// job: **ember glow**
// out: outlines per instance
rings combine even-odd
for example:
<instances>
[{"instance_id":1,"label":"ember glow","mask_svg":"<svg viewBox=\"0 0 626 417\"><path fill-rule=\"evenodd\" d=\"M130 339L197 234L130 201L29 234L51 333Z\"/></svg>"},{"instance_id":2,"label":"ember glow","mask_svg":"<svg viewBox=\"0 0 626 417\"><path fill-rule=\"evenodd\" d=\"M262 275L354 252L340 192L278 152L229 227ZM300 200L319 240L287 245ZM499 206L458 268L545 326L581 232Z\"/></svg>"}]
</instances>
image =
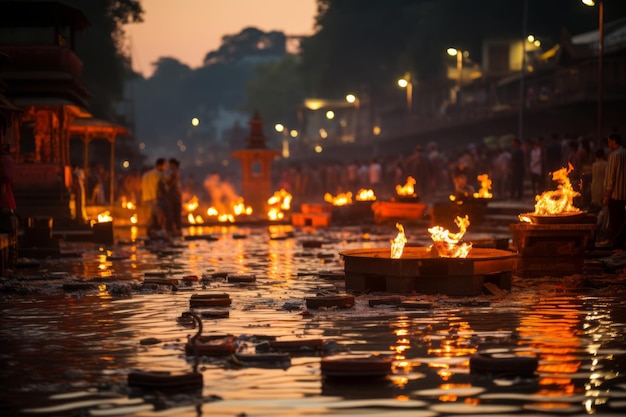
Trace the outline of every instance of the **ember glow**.
<instances>
[{"instance_id":1,"label":"ember glow","mask_svg":"<svg viewBox=\"0 0 626 417\"><path fill-rule=\"evenodd\" d=\"M427 230L431 233L431 238L434 242L430 249L431 253L439 257L463 258L467 257L473 244L464 242L459 244L466 231L470 224L468 215L464 217L457 216L455 219L455 223L459 229L459 233L452 233L448 230L440 226L435 226Z\"/></svg>"},{"instance_id":2,"label":"ember glow","mask_svg":"<svg viewBox=\"0 0 626 417\"><path fill-rule=\"evenodd\" d=\"M99 214L98 215L98 223L112 222L113 220L113 219L110 212L108 210L104 212Z\"/></svg>"},{"instance_id":3,"label":"ember glow","mask_svg":"<svg viewBox=\"0 0 626 417\"><path fill-rule=\"evenodd\" d=\"M340 193L336 196L334 197L329 193L325 193L324 198L325 201L330 203L334 205L335 206L341 206L345 205L352 204L352 192L348 192L346 193Z\"/></svg>"},{"instance_id":4,"label":"ember glow","mask_svg":"<svg viewBox=\"0 0 626 417\"><path fill-rule=\"evenodd\" d=\"M399 231L395 239L391 240L391 259L399 259L402 255L404 247L407 242L406 236L405 235L403 226L397 222L396 226Z\"/></svg>"},{"instance_id":5,"label":"ember glow","mask_svg":"<svg viewBox=\"0 0 626 417\"><path fill-rule=\"evenodd\" d=\"M375 201L376 197L373 190L369 189L360 189L357 193L355 199L358 201Z\"/></svg>"},{"instance_id":6,"label":"ember glow","mask_svg":"<svg viewBox=\"0 0 626 417\"><path fill-rule=\"evenodd\" d=\"M133 224L137 224L138 222L138 218L137 213L135 213L131 216L130 221Z\"/></svg>"},{"instance_id":7,"label":"ember glow","mask_svg":"<svg viewBox=\"0 0 626 417\"><path fill-rule=\"evenodd\" d=\"M187 217L189 224L202 224L204 223L204 219L199 215L194 216L193 213L189 213Z\"/></svg>"},{"instance_id":8,"label":"ember glow","mask_svg":"<svg viewBox=\"0 0 626 417\"><path fill-rule=\"evenodd\" d=\"M552 173L552 179L559 183L557 190L551 191L547 191L535 197L536 202L535 211L531 214L542 216L548 216L553 215L579 213L581 210L573 206L573 199L581 194L573 190L568 174L573 170L572 164L568 164L568 168L562 168ZM519 216L522 221L531 221L526 216Z\"/></svg>"},{"instance_id":9,"label":"ember glow","mask_svg":"<svg viewBox=\"0 0 626 417\"><path fill-rule=\"evenodd\" d=\"M484 174L480 175L479 174L477 178L481 185L481 187L478 192L473 193L473 198L493 198L493 194L489 191L492 187L492 182L487 173Z\"/></svg>"},{"instance_id":10,"label":"ember glow","mask_svg":"<svg viewBox=\"0 0 626 417\"><path fill-rule=\"evenodd\" d=\"M398 185L396 185L396 191L397 195L402 196L416 196L414 189L414 185L416 184L416 180L413 177L409 176L405 185L404 186Z\"/></svg>"},{"instance_id":11,"label":"ember glow","mask_svg":"<svg viewBox=\"0 0 626 417\"><path fill-rule=\"evenodd\" d=\"M129 201L126 200L128 199L124 196L122 196L121 199L121 207L127 209L132 210L136 208L136 206L133 202Z\"/></svg>"}]
</instances>

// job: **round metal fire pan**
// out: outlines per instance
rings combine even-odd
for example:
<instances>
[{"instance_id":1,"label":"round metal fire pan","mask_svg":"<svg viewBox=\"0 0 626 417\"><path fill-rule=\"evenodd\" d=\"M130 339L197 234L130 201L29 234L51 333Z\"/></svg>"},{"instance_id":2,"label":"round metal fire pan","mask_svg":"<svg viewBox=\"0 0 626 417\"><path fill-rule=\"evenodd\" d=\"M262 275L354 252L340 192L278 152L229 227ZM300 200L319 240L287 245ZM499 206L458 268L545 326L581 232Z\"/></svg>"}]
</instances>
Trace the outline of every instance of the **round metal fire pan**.
<instances>
[{"instance_id":1,"label":"round metal fire pan","mask_svg":"<svg viewBox=\"0 0 626 417\"><path fill-rule=\"evenodd\" d=\"M462 261L465 260L486 260L503 259L515 257L515 253L505 250L486 248L472 248L467 258L444 258L446 259ZM390 248L372 248L370 249L362 249L346 250L339 253L343 259L348 258L356 259L363 258L372 258L391 259ZM395 261L410 260L444 259L442 258L433 257L427 247L405 247L401 258Z\"/></svg>"},{"instance_id":2,"label":"round metal fire pan","mask_svg":"<svg viewBox=\"0 0 626 417\"><path fill-rule=\"evenodd\" d=\"M587 216L588 212L586 211L574 212L576 213L567 212L559 214L551 215L536 215L532 213L524 213L519 215L520 218L525 217L531 220L531 223L536 224L573 224L582 223L582 220Z\"/></svg>"}]
</instances>

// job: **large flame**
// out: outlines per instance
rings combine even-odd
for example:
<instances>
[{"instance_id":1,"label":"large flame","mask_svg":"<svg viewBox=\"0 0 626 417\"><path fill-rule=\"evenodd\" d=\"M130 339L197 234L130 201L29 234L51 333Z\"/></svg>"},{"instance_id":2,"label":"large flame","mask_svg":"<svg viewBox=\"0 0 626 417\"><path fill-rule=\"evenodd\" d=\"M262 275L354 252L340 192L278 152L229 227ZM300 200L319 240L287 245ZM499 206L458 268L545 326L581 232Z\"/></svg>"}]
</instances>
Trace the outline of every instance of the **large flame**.
<instances>
[{"instance_id":1,"label":"large flame","mask_svg":"<svg viewBox=\"0 0 626 417\"><path fill-rule=\"evenodd\" d=\"M376 197L373 190L369 189L360 189L357 194L355 198L358 201L375 201Z\"/></svg>"},{"instance_id":2,"label":"large flame","mask_svg":"<svg viewBox=\"0 0 626 417\"><path fill-rule=\"evenodd\" d=\"M440 226L435 226L427 230L431 233L431 238L434 242L430 249L431 253L432 253L439 257L466 258L471 250L472 244L464 242L459 244L469 225L469 218L467 215L464 217L457 216L455 219L455 223L459 229L459 233L452 233L448 230Z\"/></svg>"},{"instance_id":3,"label":"large flame","mask_svg":"<svg viewBox=\"0 0 626 417\"><path fill-rule=\"evenodd\" d=\"M405 235L403 226L397 222L396 226L399 231L395 239L391 240L391 259L399 259L402 255L404 247L407 242L406 236Z\"/></svg>"},{"instance_id":4,"label":"large flame","mask_svg":"<svg viewBox=\"0 0 626 417\"><path fill-rule=\"evenodd\" d=\"M402 196L415 196L414 185L416 184L416 180L413 177L409 176L405 185L404 186L398 185L396 185L396 191L397 195Z\"/></svg>"},{"instance_id":5,"label":"large flame","mask_svg":"<svg viewBox=\"0 0 626 417\"><path fill-rule=\"evenodd\" d=\"M552 179L559 183L557 191L547 191L535 197L536 202L534 215L546 216L547 215L555 215L565 213L577 213L581 210L573 206L573 198L581 194L573 190L568 174L573 170L573 166L569 163L567 168L562 168L552 173Z\"/></svg>"},{"instance_id":6,"label":"large flame","mask_svg":"<svg viewBox=\"0 0 626 417\"><path fill-rule=\"evenodd\" d=\"M269 220L274 221L280 220L284 219L285 215L283 211L289 211L292 199L292 195L284 189L280 189L279 191L275 191L273 195L267 201L268 205L270 206L267 215Z\"/></svg>"},{"instance_id":7,"label":"large flame","mask_svg":"<svg viewBox=\"0 0 626 417\"><path fill-rule=\"evenodd\" d=\"M344 206L342 205L352 204L352 192L347 192L345 193L340 193L336 196L334 197L329 193L325 193L324 198L325 201L330 203L334 205L335 206Z\"/></svg>"},{"instance_id":8,"label":"large flame","mask_svg":"<svg viewBox=\"0 0 626 417\"><path fill-rule=\"evenodd\" d=\"M189 224L202 224L204 223L204 219L199 215L194 216L193 213L188 213L187 218Z\"/></svg>"},{"instance_id":9,"label":"large flame","mask_svg":"<svg viewBox=\"0 0 626 417\"><path fill-rule=\"evenodd\" d=\"M492 187L492 182L487 173L484 174L480 175L479 174L477 178L481 185L481 187L478 192L473 193L473 198L492 198L493 194L489 191Z\"/></svg>"}]
</instances>

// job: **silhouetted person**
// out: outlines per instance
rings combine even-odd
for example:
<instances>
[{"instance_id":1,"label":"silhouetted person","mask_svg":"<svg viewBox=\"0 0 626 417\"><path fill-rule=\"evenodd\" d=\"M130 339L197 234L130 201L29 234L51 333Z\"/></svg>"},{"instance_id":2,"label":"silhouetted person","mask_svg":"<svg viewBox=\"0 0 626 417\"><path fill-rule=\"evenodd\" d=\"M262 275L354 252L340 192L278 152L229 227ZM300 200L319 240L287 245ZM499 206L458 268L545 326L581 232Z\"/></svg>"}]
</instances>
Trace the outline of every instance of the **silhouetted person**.
<instances>
[{"instance_id":1,"label":"silhouetted person","mask_svg":"<svg viewBox=\"0 0 626 417\"><path fill-rule=\"evenodd\" d=\"M523 185L525 169L524 156L520 140L516 138L512 139L511 154L511 198L515 200L520 200L523 196Z\"/></svg>"},{"instance_id":2,"label":"silhouetted person","mask_svg":"<svg viewBox=\"0 0 626 417\"><path fill-rule=\"evenodd\" d=\"M623 147L621 135L616 134L611 134L608 138L608 146L611 151L608 158L604 184L605 190L605 194L603 204L608 207L609 217L608 231L609 239L609 245L613 247L624 248L626 244L626 148Z\"/></svg>"}]
</instances>

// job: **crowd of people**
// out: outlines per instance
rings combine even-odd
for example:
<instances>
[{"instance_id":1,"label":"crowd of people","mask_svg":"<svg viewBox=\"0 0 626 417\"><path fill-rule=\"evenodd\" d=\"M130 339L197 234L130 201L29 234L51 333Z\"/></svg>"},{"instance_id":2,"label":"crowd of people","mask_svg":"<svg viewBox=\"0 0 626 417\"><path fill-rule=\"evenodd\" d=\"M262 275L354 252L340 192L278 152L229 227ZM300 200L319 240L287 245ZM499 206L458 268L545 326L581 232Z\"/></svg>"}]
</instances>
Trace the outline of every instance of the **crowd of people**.
<instances>
[{"instance_id":1,"label":"crowd of people","mask_svg":"<svg viewBox=\"0 0 626 417\"><path fill-rule=\"evenodd\" d=\"M404 185L410 176L415 179L415 192L423 202L434 203L451 195L470 195L481 187L478 175L487 174L492 183L493 198L497 200L523 200L534 201L534 197L548 190L556 190L559 185L552 180L551 173L566 167L572 187L581 195L574 200L575 207L610 218L608 240L611 246L624 246L624 223L626 219L626 171L625 152L620 135L610 134L607 146L595 146L594 141L584 137L561 136L555 134L547 138L538 137L523 141L516 138L496 148L471 144L462 149L445 151L434 142L416 145L411 153L361 160L276 164L273 170L276 189L284 189L292 195L294 208L303 203L322 203L326 193L336 194L350 192L354 194L363 188L373 190L378 199L385 200L393 197L397 185ZM225 183L216 171L208 175L201 190L182 190L178 160L160 158L152 169L144 173L139 185L137 179L125 179L121 189L136 190L140 187L142 205L149 206L151 218L147 233L151 236L178 236L181 232L181 210L184 196L198 195L211 201L223 199L224 193L213 183ZM237 195L235 186L229 182L232 195Z\"/></svg>"}]
</instances>

